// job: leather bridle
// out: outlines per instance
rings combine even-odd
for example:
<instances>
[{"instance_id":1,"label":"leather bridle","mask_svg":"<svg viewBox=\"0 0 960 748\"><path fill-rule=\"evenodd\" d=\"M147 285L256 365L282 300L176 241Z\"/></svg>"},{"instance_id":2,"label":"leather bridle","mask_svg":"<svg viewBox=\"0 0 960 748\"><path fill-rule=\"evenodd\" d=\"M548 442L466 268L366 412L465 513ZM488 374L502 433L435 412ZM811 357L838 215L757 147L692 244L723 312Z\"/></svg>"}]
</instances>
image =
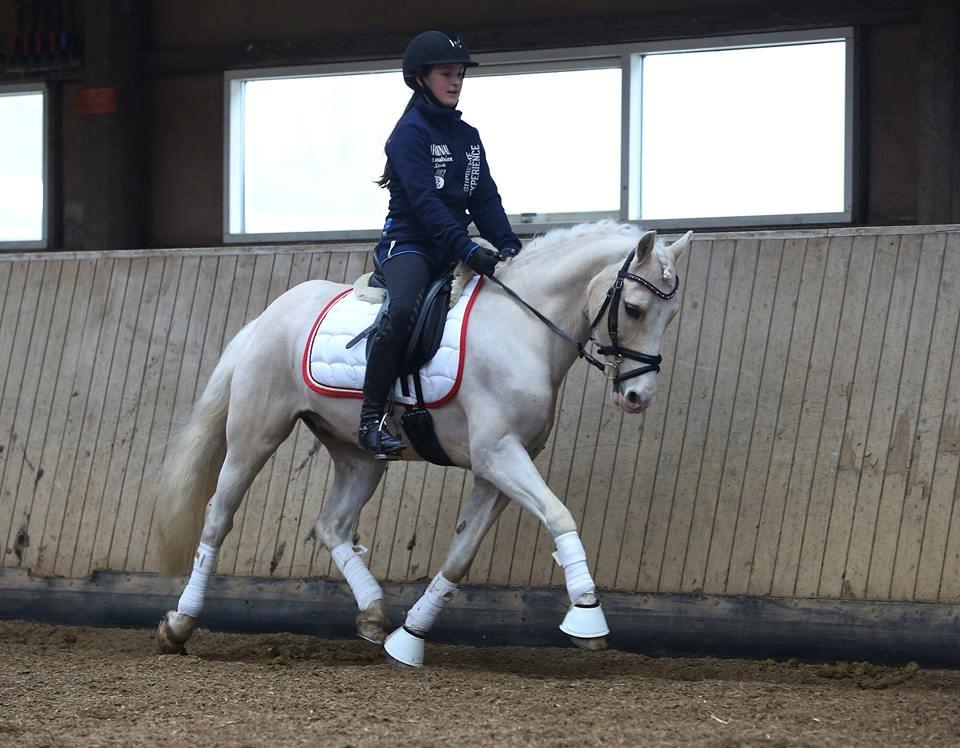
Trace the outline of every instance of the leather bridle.
<instances>
[{"instance_id":1,"label":"leather bridle","mask_svg":"<svg viewBox=\"0 0 960 748\"><path fill-rule=\"evenodd\" d=\"M663 300L670 300L677 294L680 282L679 276L675 275L674 286L669 292L665 292L641 276L627 271L635 256L636 249L632 249L618 272L615 282L608 290L599 310L590 327L591 334L589 341L595 343L598 355L615 357L613 362L604 362L591 355L579 341L575 340L494 276L487 277L531 312L556 334L577 349L579 357L602 371L618 390L621 383L629 379L651 372L659 372L663 357L622 347L619 342L619 307L625 280L636 281ZM611 341L610 345L602 345L592 334L607 312L607 330ZM624 359L636 361L644 365L621 374L620 367ZM613 369L613 374L608 373L607 369Z\"/></svg>"}]
</instances>

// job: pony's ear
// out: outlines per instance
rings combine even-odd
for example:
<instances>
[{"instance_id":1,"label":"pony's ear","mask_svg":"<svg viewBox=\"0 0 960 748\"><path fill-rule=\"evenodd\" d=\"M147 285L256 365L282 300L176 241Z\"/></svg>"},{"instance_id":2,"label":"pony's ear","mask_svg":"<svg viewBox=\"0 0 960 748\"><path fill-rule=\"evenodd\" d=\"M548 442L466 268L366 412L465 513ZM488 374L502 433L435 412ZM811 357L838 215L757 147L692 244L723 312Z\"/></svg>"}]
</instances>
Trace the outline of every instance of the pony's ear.
<instances>
[{"instance_id":1,"label":"pony's ear","mask_svg":"<svg viewBox=\"0 0 960 748\"><path fill-rule=\"evenodd\" d=\"M639 264L643 262L648 258L656 243L656 237L657 235L655 229L644 233L639 240L636 251L636 263Z\"/></svg>"},{"instance_id":2,"label":"pony's ear","mask_svg":"<svg viewBox=\"0 0 960 748\"><path fill-rule=\"evenodd\" d=\"M686 250L690 244L693 233L692 231L688 231L685 235L669 246L668 250L671 255L674 262L678 260Z\"/></svg>"}]
</instances>

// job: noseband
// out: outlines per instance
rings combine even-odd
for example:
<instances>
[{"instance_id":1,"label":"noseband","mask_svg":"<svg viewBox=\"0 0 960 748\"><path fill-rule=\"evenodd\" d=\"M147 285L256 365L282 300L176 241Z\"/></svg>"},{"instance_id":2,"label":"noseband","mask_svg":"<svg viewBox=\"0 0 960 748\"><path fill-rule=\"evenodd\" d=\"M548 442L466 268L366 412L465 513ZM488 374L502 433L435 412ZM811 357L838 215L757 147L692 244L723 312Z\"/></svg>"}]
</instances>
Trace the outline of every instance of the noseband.
<instances>
[{"instance_id":1,"label":"noseband","mask_svg":"<svg viewBox=\"0 0 960 748\"><path fill-rule=\"evenodd\" d=\"M675 274L674 286L669 292L665 292L643 277L630 273L628 269L634 258L636 250L632 249L618 272L617 279L608 291L604 300L590 327L591 335L589 340L597 346L597 353L604 356L614 356L614 362L604 362L591 355L580 342L575 340L494 276L487 277L526 308L555 333L577 349L579 357L600 370L618 389L622 382L649 372L660 372L661 355L653 355L621 347L619 343L619 308L624 281L629 280L639 283L663 300L671 300L679 289L679 276ZM608 332L611 342L608 346L601 345L592 334L605 313L608 318ZM621 374L620 365L624 359L634 360L646 365ZM612 375L607 373L608 367L615 371Z\"/></svg>"},{"instance_id":2,"label":"noseband","mask_svg":"<svg viewBox=\"0 0 960 748\"><path fill-rule=\"evenodd\" d=\"M675 284L669 292L665 292L643 277L628 272L629 267L635 256L635 250L631 250L620 270L612 287L608 290L605 298L590 328L592 333L600 322L605 312L607 312L607 330L612 344L606 346L602 345L591 335L590 340L597 345L597 353L604 356L612 356L616 359L612 366L616 372L613 376L607 375L617 389L623 381L651 372L659 372L662 356L649 354L622 347L619 342L619 309L624 281L629 280L639 283L658 297L664 300L672 300L679 288L679 276L675 274ZM646 365L631 370L625 373L620 373L620 364L626 358ZM592 364L596 365L595 360L581 354ZM606 372L606 365L601 364L601 368Z\"/></svg>"}]
</instances>

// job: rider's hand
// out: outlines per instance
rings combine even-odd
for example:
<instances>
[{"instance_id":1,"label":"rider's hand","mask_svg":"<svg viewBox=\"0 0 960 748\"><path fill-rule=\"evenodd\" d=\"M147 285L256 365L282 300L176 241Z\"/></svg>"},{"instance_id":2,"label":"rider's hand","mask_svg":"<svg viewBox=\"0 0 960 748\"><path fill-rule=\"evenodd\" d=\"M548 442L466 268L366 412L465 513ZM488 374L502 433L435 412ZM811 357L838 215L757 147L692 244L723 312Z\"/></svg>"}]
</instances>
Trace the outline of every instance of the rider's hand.
<instances>
[{"instance_id":1,"label":"rider's hand","mask_svg":"<svg viewBox=\"0 0 960 748\"><path fill-rule=\"evenodd\" d=\"M486 276L492 276L499 259L498 254L485 248L475 245L474 249L469 253L465 261L467 265L479 274Z\"/></svg>"},{"instance_id":2,"label":"rider's hand","mask_svg":"<svg viewBox=\"0 0 960 748\"><path fill-rule=\"evenodd\" d=\"M521 247L514 247L510 247L502 248L499 252L499 257L502 262L516 256L521 251Z\"/></svg>"}]
</instances>

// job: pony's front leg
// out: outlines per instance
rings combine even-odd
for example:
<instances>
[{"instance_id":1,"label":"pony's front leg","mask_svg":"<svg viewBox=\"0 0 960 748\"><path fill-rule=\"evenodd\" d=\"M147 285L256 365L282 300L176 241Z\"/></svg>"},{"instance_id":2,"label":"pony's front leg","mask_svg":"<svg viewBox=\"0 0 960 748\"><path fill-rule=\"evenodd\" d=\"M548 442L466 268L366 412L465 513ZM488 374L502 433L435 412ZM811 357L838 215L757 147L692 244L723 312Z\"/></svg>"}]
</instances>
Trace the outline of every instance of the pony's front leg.
<instances>
[{"instance_id":1,"label":"pony's front leg","mask_svg":"<svg viewBox=\"0 0 960 748\"><path fill-rule=\"evenodd\" d=\"M356 621L357 632L360 637L376 644L383 644L391 625L383 600L383 590L368 568L363 558L367 548L353 544L353 534L361 509L372 495L384 472L385 463L350 445L332 441L325 443L334 463L335 476L334 483L315 526L316 535L322 540L330 552L334 562L343 575L355 597L359 611Z\"/></svg>"},{"instance_id":2,"label":"pony's front leg","mask_svg":"<svg viewBox=\"0 0 960 748\"><path fill-rule=\"evenodd\" d=\"M424 593L409 611L403 626L395 631L386 639L385 648L390 657L405 665L419 667L423 664L424 640L446 602L452 598L459 582L466 574L487 531L500 514L508 500L494 485L477 476L473 492L464 503L457 521L457 530L440 571L431 581Z\"/></svg>"},{"instance_id":3,"label":"pony's front leg","mask_svg":"<svg viewBox=\"0 0 960 748\"><path fill-rule=\"evenodd\" d=\"M522 444L514 436L506 436L496 440L471 446L474 472L487 478L509 497L517 502L544 523L556 543L555 561L562 567L571 606L559 628L578 646L593 650L606 649L606 636L609 632L604 615L596 596L595 584L588 568L586 554L570 512L548 487Z\"/></svg>"}]
</instances>

